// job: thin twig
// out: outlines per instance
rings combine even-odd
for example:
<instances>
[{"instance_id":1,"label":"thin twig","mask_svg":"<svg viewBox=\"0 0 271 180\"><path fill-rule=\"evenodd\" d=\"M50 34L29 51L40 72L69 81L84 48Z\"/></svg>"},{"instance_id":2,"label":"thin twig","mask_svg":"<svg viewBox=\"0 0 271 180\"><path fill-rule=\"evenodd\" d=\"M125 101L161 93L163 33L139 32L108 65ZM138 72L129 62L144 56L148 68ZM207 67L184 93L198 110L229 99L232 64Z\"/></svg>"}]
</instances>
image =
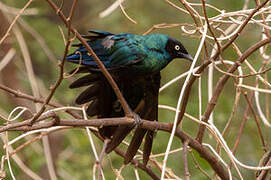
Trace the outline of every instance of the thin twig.
<instances>
[{"instance_id":1,"label":"thin twig","mask_svg":"<svg viewBox=\"0 0 271 180\"><path fill-rule=\"evenodd\" d=\"M184 143L183 151L184 163L184 167L185 179L188 180L190 179L190 175L188 167L187 156L187 147L189 143L190 142L186 141Z\"/></svg>"},{"instance_id":2,"label":"thin twig","mask_svg":"<svg viewBox=\"0 0 271 180\"><path fill-rule=\"evenodd\" d=\"M128 15L125 10L121 2L119 5L121 9L121 10L127 19L131 21L132 23L137 24L137 22Z\"/></svg>"},{"instance_id":3,"label":"thin twig","mask_svg":"<svg viewBox=\"0 0 271 180\"><path fill-rule=\"evenodd\" d=\"M248 118L249 106L249 104L247 104L247 105L244 112L243 118L241 122L240 128L239 129L238 134L235 141L234 145L232 149L232 154L235 154L239 144L241 136L242 135L245 124ZM253 97L253 93L252 92L249 98L249 101L251 101ZM231 164L229 165L230 167L231 169Z\"/></svg>"},{"instance_id":4,"label":"thin twig","mask_svg":"<svg viewBox=\"0 0 271 180\"><path fill-rule=\"evenodd\" d=\"M191 151L190 153L192 157L193 161L195 164L195 168L199 169L201 173L202 172L209 180L213 180L212 179L208 174L208 173L203 170L200 166L193 152Z\"/></svg>"},{"instance_id":5,"label":"thin twig","mask_svg":"<svg viewBox=\"0 0 271 180\"><path fill-rule=\"evenodd\" d=\"M0 45L2 44L5 39L9 36L10 32L12 29L17 20L30 5L31 4L33 0L28 0L28 1L25 5L18 13L10 25L4 36L2 37L0 41Z\"/></svg>"},{"instance_id":6,"label":"thin twig","mask_svg":"<svg viewBox=\"0 0 271 180\"><path fill-rule=\"evenodd\" d=\"M8 87L1 84L0 85L0 89L1 89L15 96L15 97L24 99L32 101L35 103L45 103L45 100L41 99L42 98L37 98L33 96L23 93L19 91L14 90ZM66 110L66 112L70 114L72 116L76 118L81 118L82 116L69 110ZM52 107L58 107L56 108L63 107L62 105L54 103L49 102L48 105Z\"/></svg>"},{"instance_id":7,"label":"thin twig","mask_svg":"<svg viewBox=\"0 0 271 180\"><path fill-rule=\"evenodd\" d=\"M262 144L263 149L266 153L267 149L267 147L266 143L264 139L263 133L260 125L260 121L254 109L253 110L252 102L251 104L252 98L248 98L246 93L244 93L245 98L248 104L252 114L256 123L259 134Z\"/></svg>"}]
</instances>

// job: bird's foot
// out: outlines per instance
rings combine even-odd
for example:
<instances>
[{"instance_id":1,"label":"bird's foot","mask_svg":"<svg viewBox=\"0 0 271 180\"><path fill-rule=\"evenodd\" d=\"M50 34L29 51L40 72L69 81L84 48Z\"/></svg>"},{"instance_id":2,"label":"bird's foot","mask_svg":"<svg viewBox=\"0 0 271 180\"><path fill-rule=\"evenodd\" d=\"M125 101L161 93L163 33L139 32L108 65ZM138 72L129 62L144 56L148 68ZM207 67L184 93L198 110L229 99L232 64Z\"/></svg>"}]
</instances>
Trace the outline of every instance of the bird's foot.
<instances>
[{"instance_id":1,"label":"bird's foot","mask_svg":"<svg viewBox=\"0 0 271 180\"><path fill-rule=\"evenodd\" d=\"M135 113L133 113L133 114L135 121L136 126L138 126L142 124L142 121L139 115Z\"/></svg>"},{"instance_id":2,"label":"bird's foot","mask_svg":"<svg viewBox=\"0 0 271 180\"><path fill-rule=\"evenodd\" d=\"M133 126L136 126L137 127L141 125L142 123L142 121L140 117L137 113L133 112L132 112L130 116L132 118L135 120Z\"/></svg>"}]
</instances>

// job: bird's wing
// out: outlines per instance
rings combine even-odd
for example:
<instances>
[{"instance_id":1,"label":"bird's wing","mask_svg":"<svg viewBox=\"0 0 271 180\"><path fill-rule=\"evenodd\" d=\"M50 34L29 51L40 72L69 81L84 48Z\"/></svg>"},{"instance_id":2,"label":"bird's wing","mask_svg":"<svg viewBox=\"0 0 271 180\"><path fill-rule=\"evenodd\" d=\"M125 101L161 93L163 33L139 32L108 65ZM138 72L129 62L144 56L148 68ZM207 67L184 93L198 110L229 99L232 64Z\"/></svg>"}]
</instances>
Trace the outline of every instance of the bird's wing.
<instances>
[{"instance_id":1,"label":"bird's wing","mask_svg":"<svg viewBox=\"0 0 271 180\"><path fill-rule=\"evenodd\" d=\"M110 85L107 81L103 74L99 72L90 72L88 68L84 66L81 66L79 70L80 71L75 72L73 71L70 73L87 73L87 74L79 78L72 83L69 87L72 89L85 88L83 87L87 86L87 88L81 92L75 100L76 104L82 104L90 102L90 103L87 109L87 113L89 116L93 116L97 115L99 117L111 117L112 107L112 102L116 101L117 99Z\"/></svg>"},{"instance_id":2,"label":"bird's wing","mask_svg":"<svg viewBox=\"0 0 271 180\"><path fill-rule=\"evenodd\" d=\"M70 88L83 88L87 86L78 96L75 100L76 104L82 104L90 102L90 103L86 111L89 116L98 116L98 118L123 117L124 113L118 100L112 88L102 73L98 72L91 72L87 71L88 74L74 81L70 86ZM132 110L136 110L135 109L144 96L144 93L141 82L136 78L124 78L116 80L116 81L120 89ZM100 133L105 137L110 138L113 133L108 133L108 129L108 127L100 128ZM78 71L85 73L85 66L81 66L83 67ZM117 145L122 142L120 141Z\"/></svg>"},{"instance_id":3,"label":"bird's wing","mask_svg":"<svg viewBox=\"0 0 271 180\"><path fill-rule=\"evenodd\" d=\"M116 34L100 31L89 31L98 35L92 36L83 36L88 39L88 43L99 58L109 70L115 70L119 68L125 68L131 65L138 63L144 59L147 55L141 43L143 37L125 33ZM81 44L75 44L79 48L75 52L67 56L66 59L67 61L84 65L88 65L94 70L98 70L98 67L92 56L89 55L87 49Z\"/></svg>"},{"instance_id":4,"label":"bird's wing","mask_svg":"<svg viewBox=\"0 0 271 180\"><path fill-rule=\"evenodd\" d=\"M89 86L76 98L76 103L79 104L90 103L86 111L89 116L93 116L97 115L100 118L120 117L124 115L120 105L111 87L102 74L98 72L93 72L95 73L88 74L78 79L71 84L69 88L80 88L85 86ZM157 120L158 102L158 95L160 84L160 72L147 78L135 79L119 79L117 82L119 87L132 110L139 114L143 119L152 120ZM131 161L139 148L145 135L146 135L143 153L144 164L147 164L151 151L154 133L153 131L146 130L141 128L137 128L130 144L126 152L125 163L127 163ZM134 127L135 126L121 126L103 127L98 130L103 137L111 138L111 142L107 145L106 152L109 153L118 146Z\"/></svg>"}]
</instances>

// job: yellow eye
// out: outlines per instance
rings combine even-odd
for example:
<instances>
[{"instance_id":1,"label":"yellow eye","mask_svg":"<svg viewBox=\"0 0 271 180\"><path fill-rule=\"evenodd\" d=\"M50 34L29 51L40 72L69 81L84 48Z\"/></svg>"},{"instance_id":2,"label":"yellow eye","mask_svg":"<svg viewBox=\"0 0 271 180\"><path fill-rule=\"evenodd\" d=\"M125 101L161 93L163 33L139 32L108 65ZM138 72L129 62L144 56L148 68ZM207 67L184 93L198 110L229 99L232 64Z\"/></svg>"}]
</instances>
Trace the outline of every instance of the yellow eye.
<instances>
[{"instance_id":1,"label":"yellow eye","mask_svg":"<svg viewBox=\"0 0 271 180\"><path fill-rule=\"evenodd\" d=\"M180 46L179 45L175 45L175 50L178 50L176 51L180 50Z\"/></svg>"}]
</instances>

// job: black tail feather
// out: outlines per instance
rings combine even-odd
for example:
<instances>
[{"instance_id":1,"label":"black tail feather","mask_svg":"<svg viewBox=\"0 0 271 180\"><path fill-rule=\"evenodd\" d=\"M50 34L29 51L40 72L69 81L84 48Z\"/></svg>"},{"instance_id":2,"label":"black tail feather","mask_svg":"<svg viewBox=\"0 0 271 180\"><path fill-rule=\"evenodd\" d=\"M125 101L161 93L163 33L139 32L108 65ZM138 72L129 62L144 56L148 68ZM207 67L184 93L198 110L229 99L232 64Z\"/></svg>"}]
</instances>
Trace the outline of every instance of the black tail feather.
<instances>
[{"instance_id":1,"label":"black tail feather","mask_svg":"<svg viewBox=\"0 0 271 180\"><path fill-rule=\"evenodd\" d=\"M98 99L94 99L88 106L87 111L86 109L86 113L90 116L94 116L99 114L99 110L98 106L99 100Z\"/></svg>"},{"instance_id":2,"label":"black tail feather","mask_svg":"<svg viewBox=\"0 0 271 180\"><path fill-rule=\"evenodd\" d=\"M137 152L147 131L146 129L138 128L137 128L130 143L125 155L125 158L124 163L126 164L130 162L133 158Z\"/></svg>"},{"instance_id":3,"label":"black tail feather","mask_svg":"<svg viewBox=\"0 0 271 180\"><path fill-rule=\"evenodd\" d=\"M101 31L91 30L87 32L89 32L97 35L82 35L82 37L91 41L98 39L103 38L110 35L114 35L114 34L107 32Z\"/></svg>"},{"instance_id":4,"label":"black tail feather","mask_svg":"<svg viewBox=\"0 0 271 180\"><path fill-rule=\"evenodd\" d=\"M83 104L95 99L100 88L99 83L94 83L94 84L81 93L77 98L75 102L78 104Z\"/></svg>"},{"instance_id":5,"label":"black tail feather","mask_svg":"<svg viewBox=\"0 0 271 180\"><path fill-rule=\"evenodd\" d=\"M106 153L109 153L117 147L129 133L134 127L134 125L130 125L132 126L121 126L117 127L117 128L110 143L108 144L106 149Z\"/></svg>"},{"instance_id":6,"label":"black tail feather","mask_svg":"<svg viewBox=\"0 0 271 180\"><path fill-rule=\"evenodd\" d=\"M144 165L147 165L147 163L149 160L149 155L150 157L153 141L154 135L154 131L152 131L148 130L147 134L146 134L144 146L143 153L143 161Z\"/></svg>"}]
</instances>

